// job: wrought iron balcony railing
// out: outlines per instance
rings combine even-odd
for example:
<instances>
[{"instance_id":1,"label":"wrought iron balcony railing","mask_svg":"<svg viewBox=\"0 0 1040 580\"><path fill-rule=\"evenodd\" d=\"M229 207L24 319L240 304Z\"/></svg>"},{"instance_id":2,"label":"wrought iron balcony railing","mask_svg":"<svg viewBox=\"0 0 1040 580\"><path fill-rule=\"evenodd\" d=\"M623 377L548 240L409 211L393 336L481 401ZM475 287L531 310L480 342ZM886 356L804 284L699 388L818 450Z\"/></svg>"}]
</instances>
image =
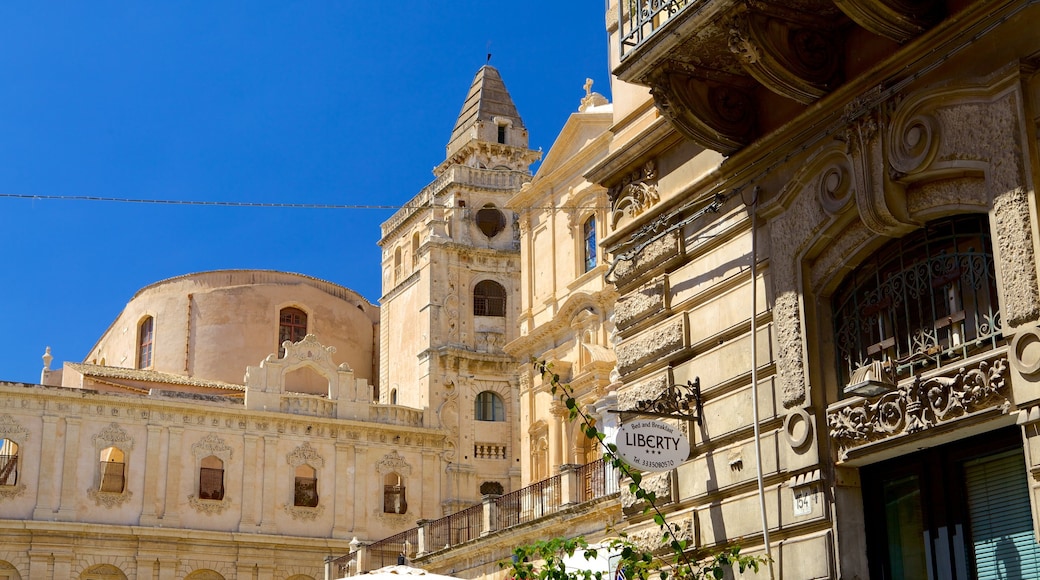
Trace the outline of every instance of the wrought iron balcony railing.
<instances>
[{"instance_id":1,"label":"wrought iron balcony railing","mask_svg":"<svg viewBox=\"0 0 1040 580\"><path fill-rule=\"evenodd\" d=\"M667 22L689 6L706 0L619 0L618 5L620 49L620 56L622 60L630 53L645 42L663 27Z\"/></svg>"}]
</instances>

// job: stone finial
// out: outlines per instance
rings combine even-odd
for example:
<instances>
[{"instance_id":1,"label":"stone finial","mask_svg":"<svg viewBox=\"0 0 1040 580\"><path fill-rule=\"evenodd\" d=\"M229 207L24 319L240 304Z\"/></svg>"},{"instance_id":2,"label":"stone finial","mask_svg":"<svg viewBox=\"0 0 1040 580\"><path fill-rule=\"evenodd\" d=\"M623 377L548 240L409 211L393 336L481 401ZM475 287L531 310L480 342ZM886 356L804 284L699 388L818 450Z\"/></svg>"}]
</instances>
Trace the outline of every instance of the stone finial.
<instances>
[{"instance_id":1,"label":"stone finial","mask_svg":"<svg viewBox=\"0 0 1040 580\"><path fill-rule=\"evenodd\" d=\"M579 108L579 112L584 112L591 107L608 104L609 101L602 95L592 91L593 81L591 78L587 78L583 86L586 93L582 99Z\"/></svg>"},{"instance_id":2,"label":"stone finial","mask_svg":"<svg viewBox=\"0 0 1040 580\"><path fill-rule=\"evenodd\" d=\"M44 364L43 371L50 371L50 365L54 357L51 354L51 349L48 345L45 349L45 353L42 357Z\"/></svg>"}]
</instances>

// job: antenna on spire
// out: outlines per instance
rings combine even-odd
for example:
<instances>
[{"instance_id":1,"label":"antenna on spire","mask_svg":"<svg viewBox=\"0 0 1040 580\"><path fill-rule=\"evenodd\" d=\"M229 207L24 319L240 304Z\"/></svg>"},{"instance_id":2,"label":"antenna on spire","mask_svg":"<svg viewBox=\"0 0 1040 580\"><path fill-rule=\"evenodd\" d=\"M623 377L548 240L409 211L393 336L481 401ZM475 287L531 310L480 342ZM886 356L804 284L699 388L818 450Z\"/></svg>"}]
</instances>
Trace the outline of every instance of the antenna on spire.
<instances>
[{"instance_id":1,"label":"antenna on spire","mask_svg":"<svg viewBox=\"0 0 1040 580\"><path fill-rule=\"evenodd\" d=\"M487 51L486 64L489 64L492 55L490 51L491 41L487 41Z\"/></svg>"}]
</instances>

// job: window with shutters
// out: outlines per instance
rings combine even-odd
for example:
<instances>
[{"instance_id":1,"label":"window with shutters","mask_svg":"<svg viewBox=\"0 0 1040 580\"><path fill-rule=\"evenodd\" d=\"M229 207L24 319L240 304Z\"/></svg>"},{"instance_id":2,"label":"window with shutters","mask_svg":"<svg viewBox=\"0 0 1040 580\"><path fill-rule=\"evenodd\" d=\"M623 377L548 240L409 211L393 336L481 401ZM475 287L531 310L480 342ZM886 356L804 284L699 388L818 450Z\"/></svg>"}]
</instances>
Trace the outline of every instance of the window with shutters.
<instances>
[{"instance_id":1,"label":"window with shutters","mask_svg":"<svg viewBox=\"0 0 1040 580\"><path fill-rule=\"evenodd\" d=\"M280 309L279 318L279 337L278 341L279 357L285 357L285 350L282 344L286 341L293 343L299 342L306 336L308 319L307 315L303 310L293 307Z\"/></svg>"},{"instance_id":2,"label":"window with shutters","mask_svg":"<svg viewBox=\"0 0 1040 580\"><path fill-rule=\"evenodd\" d=\"M98 491L109 493L123 493L125 489L125 453L117 447L107 447L100 452L100 479Z\"/></svg>"},{"instance_id":3,"label":"window with shutters","mask_svg":"<svg viewBox=\"0 0 1040 580\"><path fill-rule=\"evenodd\" d=\"M937 578L981 580L1040 577L1040 545L1035 541L1029 497L1029 485L1020 432L1011 427L882 462L861 469L868 554L872 578Z\"/></svg>"},{"instance_id":4,"label":"window with shutters","mask_svg":"<svg viewBox=\"0 0 1040 580\"><path fill-rule=\"evenodd\" d=\"M317 483L316 470L311 466L307 464L303 464L295 467L294 494L294 506L301 507L317 507L319 498L317 488Z\"/></svg>"},{"instance_id":5,"label":"window with shutters","mask_svg":"<svg viewBox=\"0 0 1040 580\"><path fill-rule=\"evenodd\" d=\"M19 480L19 447L17 443L10 439L0 439L0 486L14 486L18 484Z\"/></svg>"},{"instance_id":6,"label":"window with shutters","mask_svg":"<svg viewBox=\"0 0 1040 580\"><path fill-rule=\"evenodd\" d=\"M383 512L393 514L405 514L407 511L406 490L403 478L395 472L391 472L386 475L384 479L384 489Z\"/></svg>"},{"instance_id":7,"label":"window with shutters","mask_svg":"<svg viewBox=\"0 0 1040 580\"><path fill-rule=\"evenodd\" d=\"M222 460L212 455L202 459L199 474L199 499L212 500L222 500L224 496L224 465Z\"/></svg>"},{"instance_id":8,"label":"window with shutters","mask_svg":"<svg viewBox=\"0 0 1040 580\"><path fill-rule=\"evenodd\" d=\"M506 297L505 289L499 283L489 280L484 280L477 283L473 292L473 313L477 316L492 316L505 317Z\"/></svg>"},{"instance_id":9,"label":"window with shutters","mask_svg":"<svg viewBox=\"0 0 1040 580\"><path fill-rule=\"evenodd\" d=\"M138 323L137 358L137 369L147 369L152 367L153 361L154 329L154 318L150 316L146 316Z\"/></svg>"}]
</instances>

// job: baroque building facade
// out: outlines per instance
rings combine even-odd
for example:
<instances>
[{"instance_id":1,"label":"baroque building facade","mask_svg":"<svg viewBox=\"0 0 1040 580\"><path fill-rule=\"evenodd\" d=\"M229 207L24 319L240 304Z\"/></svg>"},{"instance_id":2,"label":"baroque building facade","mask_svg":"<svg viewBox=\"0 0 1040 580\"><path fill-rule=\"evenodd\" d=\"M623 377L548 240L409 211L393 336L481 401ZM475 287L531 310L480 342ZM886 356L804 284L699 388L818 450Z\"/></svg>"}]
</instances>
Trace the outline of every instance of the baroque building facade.
<instances>
[{"instance_id":1,"label":"baroque building facade","mask_svg":"<svg viewBox=\"0 0 1040 580\"><path fill-rule=\"evenodd\" d=\"M734 543L772 558L771 578L1030 578L1038 573L1037 423L1040 417L1038 243L1036 192L1039 41L1033 31L1040 9L1034 2L841 0L783 3L713 0L640 5L612 1L606 17L615 82L612 152L587 175L609 191L611 235L602 242L613 258L609 275L620 295L615 310L620 409L637 409L672 386L700 383L701 422L691 426L692 457L677 469L647 478L697 556ZM657 530L621 490L629 533Z\"/></svg>"}]
</instances>

